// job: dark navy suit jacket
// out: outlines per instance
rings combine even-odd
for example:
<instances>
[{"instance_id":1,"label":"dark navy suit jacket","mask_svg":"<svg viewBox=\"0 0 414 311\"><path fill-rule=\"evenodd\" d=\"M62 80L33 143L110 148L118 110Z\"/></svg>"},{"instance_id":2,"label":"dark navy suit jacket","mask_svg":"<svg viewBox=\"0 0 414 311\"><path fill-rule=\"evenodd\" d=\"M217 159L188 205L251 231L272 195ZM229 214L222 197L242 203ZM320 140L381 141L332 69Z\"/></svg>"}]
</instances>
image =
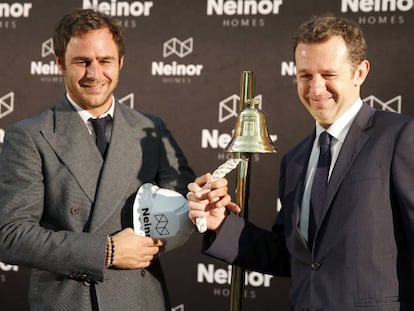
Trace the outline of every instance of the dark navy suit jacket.
<instances>
[{"instance_id":1,"label":"dark navy suit jacket","mask_svg":"<svg viewBox=\"0 0 414 311\"><path fill-rule=\"evenodd\" d=\"M327 197L313 245L308 245L299 231L299 218L305 175L315 133L309 136L283 157L281 166L280 193L282 208L276 219L272 232L258 228L250 222L232 214L228 217L219 233L207 232L202 250L209 255L246 268L276 275L291 276L290 300L293 310L326 310L330 311L371 310L391 311L404 310L414 310L414 121L410 118L399 114L375 110L364 104L352 125L342 147L328 184Z\"/></svg>"}]
</instances>

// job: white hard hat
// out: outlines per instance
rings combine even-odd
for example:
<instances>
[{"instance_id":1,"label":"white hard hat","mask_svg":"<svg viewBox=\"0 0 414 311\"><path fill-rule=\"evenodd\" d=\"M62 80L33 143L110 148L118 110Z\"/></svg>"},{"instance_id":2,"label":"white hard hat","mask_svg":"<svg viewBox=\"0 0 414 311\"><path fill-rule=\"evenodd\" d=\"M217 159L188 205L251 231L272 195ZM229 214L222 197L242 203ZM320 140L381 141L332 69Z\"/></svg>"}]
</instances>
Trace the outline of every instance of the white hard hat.
<instances>
[{"instance_id":1,"label":"white hard hat","mask_svg":"<svg viewBox=\"0 0 414 311\"><path fill-rule=\"evenodd\" d=\"M188 216L188 203L185 197L179 193L172 190L162 188L150 183L144 183L138 190L133 207L133 221L135 234L144 236L148 236L161 239L165 241L165 252L178 247L182 245L186 242L193 231L194 227Z\"/></svg>"}]
</instances>

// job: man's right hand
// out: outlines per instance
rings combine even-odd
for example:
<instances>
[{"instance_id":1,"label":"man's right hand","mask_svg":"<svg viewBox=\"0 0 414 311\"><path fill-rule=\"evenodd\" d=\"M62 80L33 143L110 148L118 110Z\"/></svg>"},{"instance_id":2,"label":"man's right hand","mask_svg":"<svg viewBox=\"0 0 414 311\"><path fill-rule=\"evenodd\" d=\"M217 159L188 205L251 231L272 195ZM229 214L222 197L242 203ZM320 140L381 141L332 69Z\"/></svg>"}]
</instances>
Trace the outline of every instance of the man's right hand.
<instances>
[{"instance_id":1,"label":"man's right hand","mask_svg":"<svg viewBox=\"0 0 414 311\"><path fill-rule=\"evenodd\" d=\"M207 229L217 231L220 227L227 215L227 209L236 213L240 213L240 208L235 203L231 202L231 198L228 192L228 181L224 178L210 183L204 188L211 176L210 174L206 174L199 177L192 183L188 184L188 189L187 198L189 202L189 217L193 223L196 223L196 218L206 217L207 223Z\"/></svg>"}]
</instances>

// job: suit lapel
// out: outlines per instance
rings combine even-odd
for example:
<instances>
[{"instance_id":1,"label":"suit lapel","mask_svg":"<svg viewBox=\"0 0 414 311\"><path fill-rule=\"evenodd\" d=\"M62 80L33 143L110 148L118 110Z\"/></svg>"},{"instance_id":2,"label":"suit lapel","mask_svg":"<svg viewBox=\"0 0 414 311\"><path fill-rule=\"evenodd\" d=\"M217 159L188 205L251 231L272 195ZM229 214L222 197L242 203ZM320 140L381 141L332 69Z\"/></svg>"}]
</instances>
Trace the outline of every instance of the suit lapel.
<instances>
[{"instance_id":1,"label":"suit lapel","mask_svg":"<svg viewBox=\"0 0 414 311\"><path fill-rule=\"evenodd\" d=\"M331 205L332 201L342 182L348 171L352 165L355 159L369 138L368 134L366 133L366 129L371 126L372 120L375 110L369 106L364 104L355 119L350 128L340 152L334 168L328 185L326 201L322 213L322 217L321 222L322 222Z\"/></svg>"},{"instance_id":2,"label":"suit lapel","mask_svg":"<svg viewBox=\"0 0 414 311\"><path fill-rule=\"evenodd\" d=\"M94 232L105 223L118 208L120 205L125 203L126 192L130 187L132 180L137 178L138 171L141 164L142 153L141 142L146 133L141 129L146 126L148 121L144 117L140 120L136 117L131 117L131 114L125 113L122 104L117 103L114 114L114 119L110 143L108 149L97 192L94 207L94 213L91 222L90 231Z\"/></svg>"},{"instance_id":3,"label":"suit lapel","mask_svg":"<svg viewBox=\"0 0 414 311\"><path fill-rule=\"evenodd\" d=\"M64 100L57 105L54 109L54 113L53 128L42 130L42 134L61 160L78 182L81 188L92 202L94 200L97 182L99 176L103 161L99 153L87 128L78 114L68 102Z\"/></svg>"},{"instance_id":4,"label":"suit lapel","mask_svg":"<svg viewBox=\"0 0 414 311\"><path fill-rule=\"evenodd\" d=\"M304 255L308 253L307 244L299 228L301 204L305 185L304 185L306 177L307 168L310 155L314 139L315 139L315 130L312 135L305 139L301 145L296 153L297 155L292 162L294 166L289 172L289 180L295 184L287 185L289 187L294 187L294 199L291 201L295 203L294 204L292 212L292 227L295 233L294 235L296 240L299 241L299 244L292 244L300 247L295 250L298 252L303 252Z\"/></svg>"}]
</instances>

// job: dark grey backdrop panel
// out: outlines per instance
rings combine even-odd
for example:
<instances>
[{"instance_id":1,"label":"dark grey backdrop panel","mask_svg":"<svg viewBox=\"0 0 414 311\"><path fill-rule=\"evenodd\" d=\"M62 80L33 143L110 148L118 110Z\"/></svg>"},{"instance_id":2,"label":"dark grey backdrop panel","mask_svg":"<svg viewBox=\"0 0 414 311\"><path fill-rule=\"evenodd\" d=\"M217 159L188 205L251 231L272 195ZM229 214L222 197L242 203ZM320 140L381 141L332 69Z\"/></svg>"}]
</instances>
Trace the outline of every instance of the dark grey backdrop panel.
<instances>
[{"instance_id":1,"label":"dark grey backdrop panel","mask_svg":"<svg viewBox=\"0 0 414 311\"><path fill-rule=\"evenodd\" d=\"M367 36L372 69L363 89L363 99L378 108L414 115L413 96L411 90L414 79L412 56L414 52L413 33L414 26L413 1L322 0L318 1L286 0L164 0L144 1L122 0L113 1L85 0L58 1L46 0L32 2L0 0L0 150L5 128L14 121L29 117L53 105L63 96L64 86L55 66L50 40L54 24L61 15L72 8L93 5L116 16L126 29L127 53L119 87L115 95L125 104L140 110L160 115L167 123L186 153L197 174L213 170L230 155L223 152L235 122L233 107L238 103L240 73L244 70L253 70L256 74L256 94L262 98L262 108L267 116L269 132L274 137L279 153L275 155L255 155L252 162L250 219L266 228L270 228L277 210L279 164L281 156L312 129L313 122L297 98L290 38L298 25L313 14L331 12L353 18L361 24ZM229 269L227 265L200 254L201 235L195 233L186 245L162 256L171 294L174 310L225 310L229 308ZM289 310L288 295L288 279L267 276L250 272L245 290L246 310ZM29 272L27 268L0 264L0 292L3 310L27 310L27 285ZM234 175L230 175L231 185L234 189Z\"/></svg>"}]
</instances>

